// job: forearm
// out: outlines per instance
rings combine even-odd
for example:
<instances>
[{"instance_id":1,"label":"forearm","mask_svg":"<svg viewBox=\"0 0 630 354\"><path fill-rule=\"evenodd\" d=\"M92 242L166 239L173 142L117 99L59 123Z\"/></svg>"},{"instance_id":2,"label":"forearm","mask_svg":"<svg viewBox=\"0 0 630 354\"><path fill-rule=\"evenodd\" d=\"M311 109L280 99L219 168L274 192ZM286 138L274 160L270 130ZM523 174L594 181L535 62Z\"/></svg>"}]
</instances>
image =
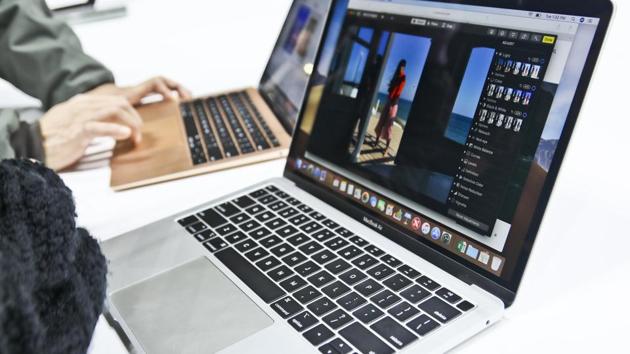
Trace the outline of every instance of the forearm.
<instances>
[{"instance_id":1,"label":"forearm","mask_svg":"<svg viewBox=\"0 0 630 354\"><path fill-rule=\"evenodd\" d=\"M30 124L19 120L19 112L13 110L0 110L0 159L19 158L29 158L44 162L45 157L39 123L34 123Z\"/></svg>"}]
</instances>

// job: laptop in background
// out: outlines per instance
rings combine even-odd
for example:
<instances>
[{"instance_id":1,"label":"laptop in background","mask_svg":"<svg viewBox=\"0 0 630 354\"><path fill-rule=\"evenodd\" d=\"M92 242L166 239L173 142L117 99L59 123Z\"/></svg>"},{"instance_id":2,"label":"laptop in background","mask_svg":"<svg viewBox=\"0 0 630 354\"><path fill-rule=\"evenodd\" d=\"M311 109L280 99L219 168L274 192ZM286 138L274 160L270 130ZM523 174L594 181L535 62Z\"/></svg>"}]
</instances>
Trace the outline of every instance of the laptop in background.
<instances>
[{"instance_id":1,"label":"laptop in background","mask_svg":"<svg viewBox=\"0 0 630 354\"><path fill-rule=\"evenodd\" d=\"M258 353L442 353L456 346L500 320L515 299L609 25L613 7L609 1L490 1L336 0L306 93L283 178L268 180L102 243L102 248L109 261L108 317L133 348L149 353L183 352Z\"/></svg>"},{"instance_id":2,"label":"laptop in background","mask_svg":"<svg viewBox=\"0 0 630 354\"><path fill-rule=\"evenodd\" d=\"M126 0L46 0L47 5L52 12L54 16L72 24L76 24L90 22L107 20L126 16L127 13Z\"/></svg>"},{"instance_id":3,"label":"laptop in background","mask_svg":"<svg viewBox=\"0 0 630 354\"><path fill-rule=\"evenodd\" d=\"M228 91L194 99L189 102L163 102L142 107L138 110L145 123L143 129L143 142L136 147L125 141L118 144L111 163L112 170L111 185L114 190L122 190L269 160L286 157L299 108L307 85L330 5L330 0L297 0L293 3L258 87Z\"/></svg>"}]
</instances>

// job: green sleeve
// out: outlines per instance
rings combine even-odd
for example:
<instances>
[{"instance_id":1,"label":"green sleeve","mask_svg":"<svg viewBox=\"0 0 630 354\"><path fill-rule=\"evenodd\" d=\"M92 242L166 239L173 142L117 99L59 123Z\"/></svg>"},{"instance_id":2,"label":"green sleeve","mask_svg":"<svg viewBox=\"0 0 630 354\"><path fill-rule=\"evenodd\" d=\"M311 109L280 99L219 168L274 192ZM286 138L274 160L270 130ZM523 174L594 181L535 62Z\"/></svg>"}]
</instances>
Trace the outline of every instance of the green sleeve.
<instances>
[{"instance_id":1,"label":"green sleeve","mask_svg":"<svg viewBox=\"0 0 630 354\"><path fill-rule=\"evenodd\" d=\"M0 110L0 160L16 158L28 158L40 161L45 163L45 154L39 122L28 123L24 121L20 120L20 112L10 109Z\"/></svg>"},{"instance_id":2,"label":"green sleeve","mask_svg":"<svg viewBox=\"0 0 630 354\"><path fill-rule=\"evenodd\" d=\"M7 159L15 157L15 153L13 148L11 144L11 137L14 131L18 129L19 123L19 118L18 113L13 110L7 109L5 110L0 110L0 160Z\"/></svg>"},{"instance_id":3,"label":"green sleeve","mask_svg":"<svg viewBox=\"0 0 630 354\"><path fill-rule=\"evenodd\" d=\"M79 40L70 27L63 22L53 18L45 3L45 0L0 0L0 77L10 82L21 90L41 100L45 110L74 96L106 83L114 82L113 74L101 64L84 53Z\"/></svg>"}]
</instances>

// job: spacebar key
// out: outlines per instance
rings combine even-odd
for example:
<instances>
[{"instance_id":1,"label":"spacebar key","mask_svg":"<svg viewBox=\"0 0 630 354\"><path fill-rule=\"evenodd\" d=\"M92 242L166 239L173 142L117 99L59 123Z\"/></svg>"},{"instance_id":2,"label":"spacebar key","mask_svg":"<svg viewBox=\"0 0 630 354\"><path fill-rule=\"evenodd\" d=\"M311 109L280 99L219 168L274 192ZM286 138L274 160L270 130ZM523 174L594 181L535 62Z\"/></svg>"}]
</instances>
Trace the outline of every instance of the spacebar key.
<instances>
[{"instance_id":1,"label":"spacebar key","mask_svg":"<svg viewBox=\"0 0 630 354\"><path fill-rule=\"evenodd\" d=\"M339 331L339 334L358 349L362 354L391 354L395 351L377 337L371 332L361 325L356 322Z\"/></svg>"},{"instance_id":2,"label":"spacebar key","mask_svg":"<svg viewBox=\"0 0 630 354\"><path fill-rule=\"evenodd\" d=\"M214 254L224 265L234 273L261 298L267 303L270 303L278 299L287 293L274 283L255 267L233 249L230 248Z\"/></svg>"}]
</instances>

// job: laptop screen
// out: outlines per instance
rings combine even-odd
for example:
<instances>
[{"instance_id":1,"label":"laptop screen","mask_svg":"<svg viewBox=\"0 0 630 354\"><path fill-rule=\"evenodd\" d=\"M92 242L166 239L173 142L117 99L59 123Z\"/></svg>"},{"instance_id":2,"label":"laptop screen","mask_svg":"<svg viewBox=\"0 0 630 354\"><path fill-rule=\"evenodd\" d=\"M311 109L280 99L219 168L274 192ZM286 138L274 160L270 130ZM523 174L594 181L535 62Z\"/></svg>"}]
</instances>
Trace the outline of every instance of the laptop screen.
<instances>
[{"instance_id":1,"label":"laptop screen","mask_svg":"<svg viewBox=\"0 0 630 354\"><path fill-rule=\"evenodd\" d=\"M598 18L413 0L348 0L333 12L306 97L288 168L327 189L365 212L364 222L376 228L382 223L399 230L416 242L421 242L485 276L510 284L523 252L529 252L526 239L559 143L564 136L570 109L599 23Z\"/></svg>"},{"instance_id":2,"label":"laptop screen","mask_svg":"<svg viewBox=\"0 0 630 354\"><path fill-rule=\"evenodd\" d=\"M266 98L274 112L286 127L294 128L297 117L298 109L302 102L308 82L327 17L331 0L294 0L288 16L262 78L259 89Z\"/></svg>"}]
</instances>

